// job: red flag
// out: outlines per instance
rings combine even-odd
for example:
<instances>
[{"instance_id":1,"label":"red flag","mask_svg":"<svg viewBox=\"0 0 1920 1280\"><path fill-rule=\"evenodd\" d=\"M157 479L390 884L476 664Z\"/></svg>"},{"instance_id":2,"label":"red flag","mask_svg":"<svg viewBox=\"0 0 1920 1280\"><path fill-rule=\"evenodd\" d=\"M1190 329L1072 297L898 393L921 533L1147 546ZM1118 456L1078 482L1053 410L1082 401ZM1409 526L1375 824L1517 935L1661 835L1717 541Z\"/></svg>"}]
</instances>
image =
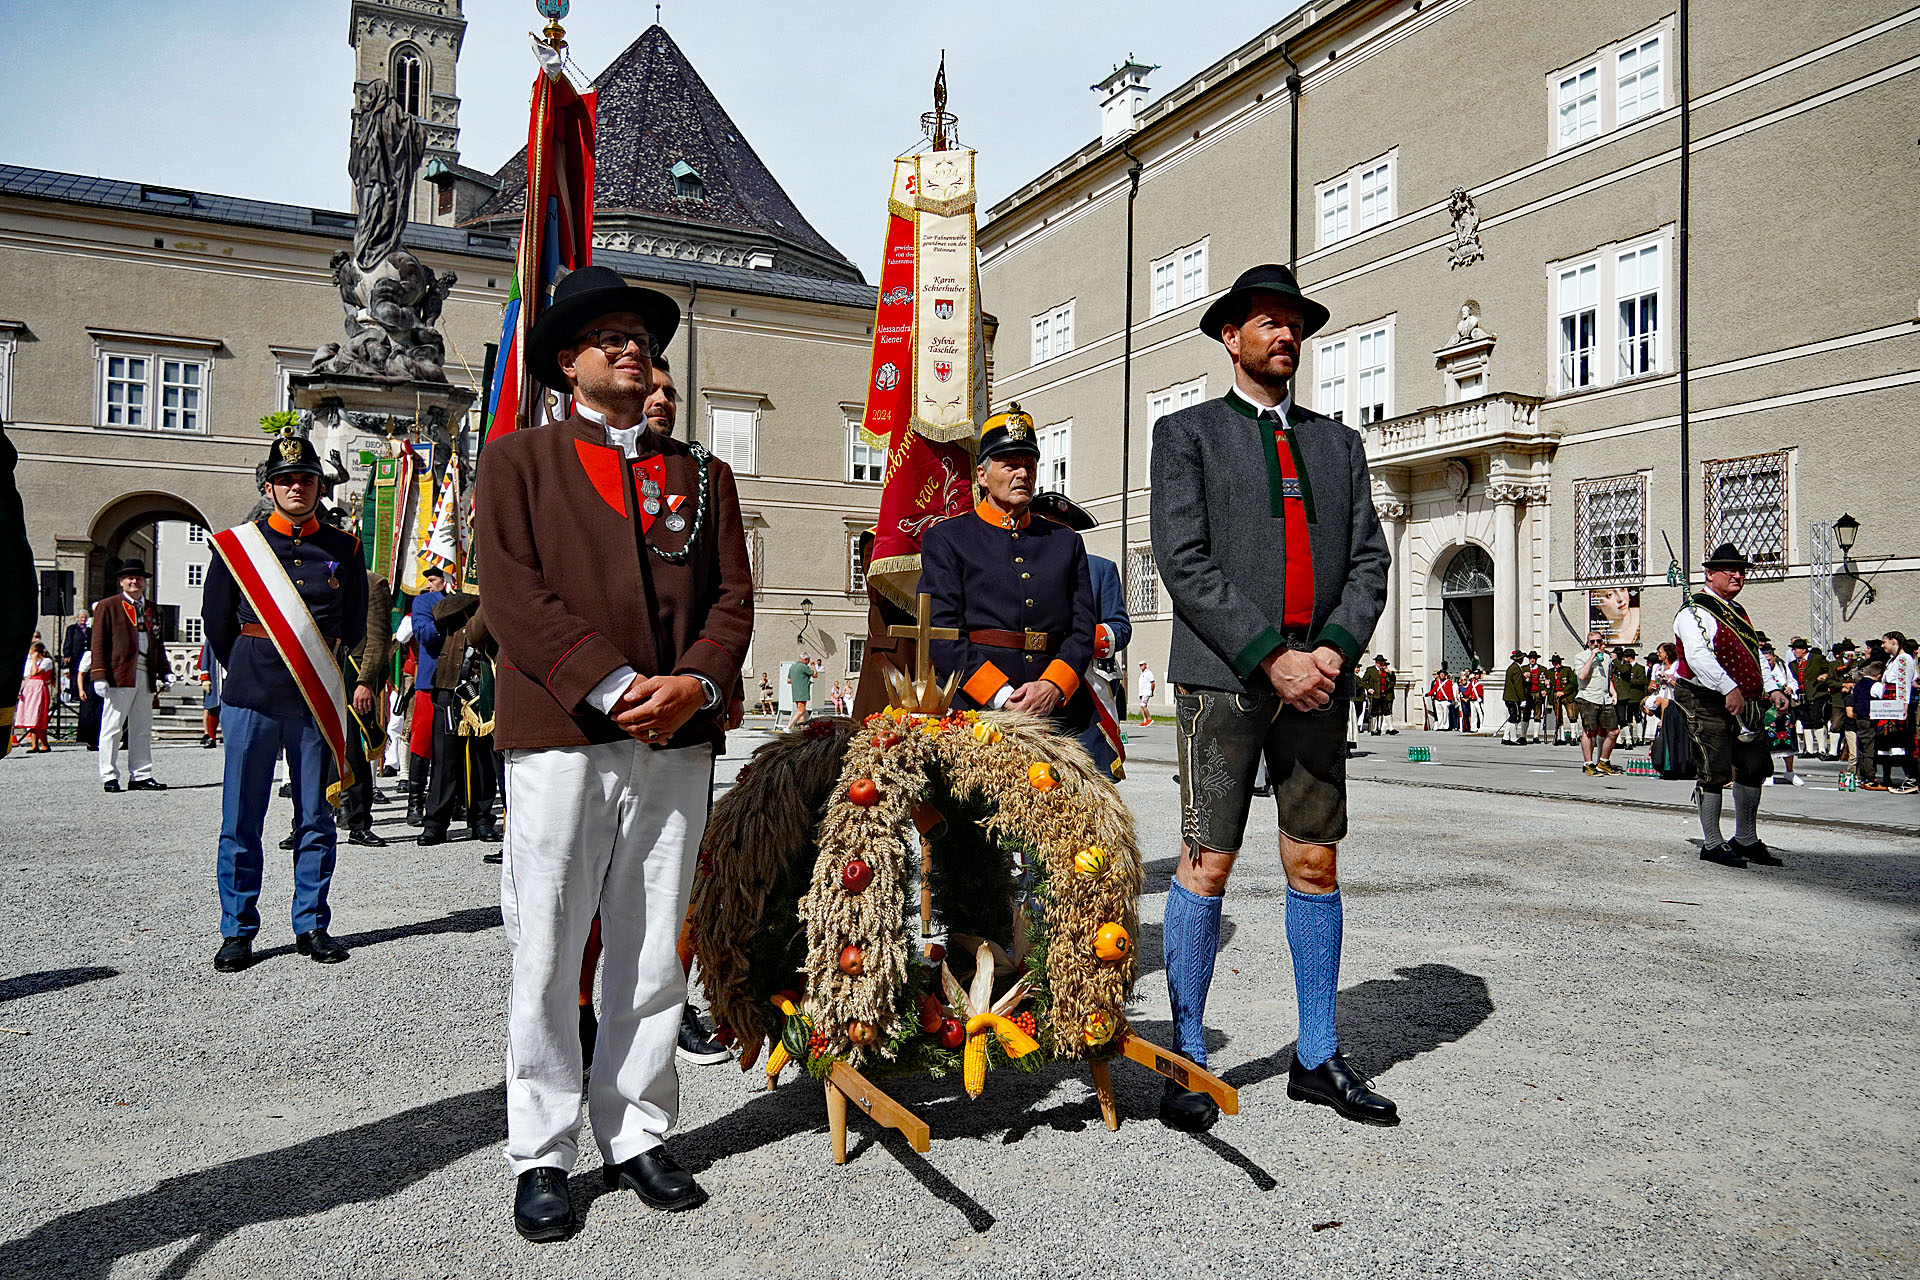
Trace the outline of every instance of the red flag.
<instances>
[{"instance_id":1,"label":"red flag","mask_svg":"<svg viewBox=\"0 0 1920 1280\"><path fill-rule=\"evenodd\" d=\"M488 390L486 439L563 415L557 401L549 403L526 371L526 338L562 276L591 262L594 174L595 93L577 94L556 61L544 64L533 85L528 139L526 199L514 276L502 330L493 385Z\"/></svg>"}]
</instances>

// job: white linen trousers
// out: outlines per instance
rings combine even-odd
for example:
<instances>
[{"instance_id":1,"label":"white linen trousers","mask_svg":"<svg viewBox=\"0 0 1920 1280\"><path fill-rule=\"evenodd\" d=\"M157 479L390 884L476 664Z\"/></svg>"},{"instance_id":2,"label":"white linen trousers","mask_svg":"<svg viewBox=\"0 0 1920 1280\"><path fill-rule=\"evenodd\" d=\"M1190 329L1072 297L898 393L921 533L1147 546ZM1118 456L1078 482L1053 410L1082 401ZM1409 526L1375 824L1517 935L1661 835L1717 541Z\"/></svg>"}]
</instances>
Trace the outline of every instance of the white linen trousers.
<instances>
[{"instance_id":1,"label":"white linen trousers","mask_svg":"<svg viewBox=\"0 0 1920 1280\"><path fill-rule=\"evenodd\" d=\"M145 781L153 776L152 758L153 692L146 672L141 670L135 687L109 687L101 697L102 709L97 762L99 775L103 782L117 781L121 734L125 729L127 742L126 759L129 780Z\"/></svg>"},{"instance_id":2,"label":"white linen trousers","mask_svg":"<svg viewBox=\"0 0 1920 1280\"><path fill-rule=\"evenodd\" d=\"M679 1095L674 1056L687 986L676 948L685 915L710 800L715 754L711 745L658 750L631 739L588 746L511 750L506 753L507 813L501 887L502 914L513 960L506 1076L508 1134L505 1154L515 1176L537 1167L573 1168L578 1154L583 1066L578 1033L578 993L583 951L596 912L602 921L602 1007L587 1109L604 1162L614 1165L659 1145L677 1118Z\"/></svg>"}]
</instances>

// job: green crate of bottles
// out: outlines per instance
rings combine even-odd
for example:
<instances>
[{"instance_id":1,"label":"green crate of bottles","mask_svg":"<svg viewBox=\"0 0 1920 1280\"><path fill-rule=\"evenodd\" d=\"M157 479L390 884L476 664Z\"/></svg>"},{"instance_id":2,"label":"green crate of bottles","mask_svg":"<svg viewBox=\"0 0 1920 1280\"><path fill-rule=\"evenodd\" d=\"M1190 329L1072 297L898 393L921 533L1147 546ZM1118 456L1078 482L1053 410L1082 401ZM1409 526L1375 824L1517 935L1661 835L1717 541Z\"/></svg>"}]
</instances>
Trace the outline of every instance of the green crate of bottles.
<instances>
[{"instance_id":1,"label":"green crate of bottles","mask_svg":"<svg viewBox=\"0 0 1920 1280\"><path fill-rule=\"evenodd\" d=\"M1423 763L1432 761L1431 747L1423 746L1409 746L1408 751L1408 762Z\"/></svg>"}]
</instances>

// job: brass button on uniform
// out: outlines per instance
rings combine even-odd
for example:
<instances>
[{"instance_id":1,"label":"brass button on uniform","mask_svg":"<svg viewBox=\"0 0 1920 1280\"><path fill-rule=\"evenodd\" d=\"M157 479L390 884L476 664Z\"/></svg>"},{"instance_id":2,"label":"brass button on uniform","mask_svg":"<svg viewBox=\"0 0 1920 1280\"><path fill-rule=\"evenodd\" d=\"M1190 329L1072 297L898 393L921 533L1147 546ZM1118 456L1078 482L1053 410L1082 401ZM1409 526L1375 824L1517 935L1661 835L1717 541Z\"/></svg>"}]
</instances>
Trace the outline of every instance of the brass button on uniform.
<instances>
[{"instance_id":1,"label":"brass button on uniform","mask_svg":"<svg viewBox=\"0 0 1920 1280\"><path fill-rule=\"evenodd\" d=\"M1011 538L1016 540L1021 536L1017 531L1010 534Z\"/></svg>"},{"instance_id":2,"label":"brass button on uniform","mask_svg":"<svg viewBox=\"0 0 1920 1280\"><path fill-rule=\"evenodd\" d=\"M1025 600L1025 605L1030 608L1034 606L1034 601L1030 598Z\"/></svg>"},{"instance_id":3,"label":"brass button on uniform","mask_svg":"<svg viewBox=\"0 0 1920 1280\"><path fill-rule=\"evenodd\" d=\"M1016 556L1014 559L1014 563L1019 564L1024 562L1024 557Z\"/></svg>"},{"instance_id":4,"label":"brass button on uniform","mask_svg":"<svg viewBox=\"0 0 1920 1280\"><path fill-rule=\"evenodd\" d=\"M1024 572L1020 575L1023 580L1031 578L1031 574L1027 572Z\"/></svg>"},{"instance_id":5,"label":"brass button on uniform","mask_svg":"<svg viewBox=\"0 0 1920 1280\"><path fill-rule=\"evenodd\" d=\"M299 567L302 565L302 561L297 558L292 561L292 563L295 567Z\"/></svg>"}]
</instances>

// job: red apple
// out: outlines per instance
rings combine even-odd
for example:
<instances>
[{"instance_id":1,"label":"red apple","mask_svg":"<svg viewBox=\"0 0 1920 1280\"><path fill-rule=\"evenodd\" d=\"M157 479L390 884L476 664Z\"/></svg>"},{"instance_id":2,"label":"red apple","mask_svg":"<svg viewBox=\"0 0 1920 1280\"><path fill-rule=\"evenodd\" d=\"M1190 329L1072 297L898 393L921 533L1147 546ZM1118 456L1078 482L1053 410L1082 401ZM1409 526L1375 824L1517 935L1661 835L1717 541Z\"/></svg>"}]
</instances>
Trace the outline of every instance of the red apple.
<instances>
[{"instance_id":1,"label":"red apple","mask_svg":"<svg viewBox=\"0 0 1920 1280\"><path fill-rule=\"evenodd\" d=\"M848 944L841 949L838 959L838 966L841 972L850 976L860 976L864 974L864 958L861 948L856 945Z\"/></svg>"},{"instance_id":2,"label":"red apple","mask_svg":"<svg viewBox=\"0 0 1920 1280\"><path fill-rule=\"evenodd\" d=\"M842 869L841 878L843 887L847 892L856 894L864 892L872 883L874 876L873 868L867 861L855 859L848 862Z\"/></svg>"},{"instance_id":3,"label":"red apple","mask_svg":"<svg viewBox=\"0 0 1920 1280\"><path fill-rule=\"evenodd\" d=\"M959 1049L965 1044L967 1036L965 1025L955 1018L944 1018L941 1023L939 1041L942 1047L950 1050Z\"/></svg>"}]
</instances>

